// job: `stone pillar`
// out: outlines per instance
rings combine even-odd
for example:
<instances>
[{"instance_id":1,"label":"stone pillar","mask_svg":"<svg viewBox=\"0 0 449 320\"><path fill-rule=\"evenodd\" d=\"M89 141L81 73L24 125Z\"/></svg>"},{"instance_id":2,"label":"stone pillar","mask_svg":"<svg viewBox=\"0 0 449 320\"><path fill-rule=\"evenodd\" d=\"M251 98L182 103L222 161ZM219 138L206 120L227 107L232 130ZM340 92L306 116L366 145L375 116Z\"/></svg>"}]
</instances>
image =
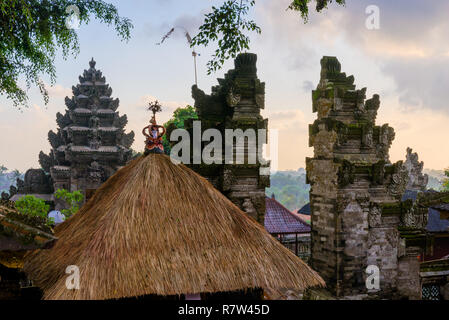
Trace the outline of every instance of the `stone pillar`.
<instances>
[{"instance_id":1,"label":"stone pillar","mask_svg":"<svg viewBox=\"0 0 449 320\"><path fill-rule=\"evenodd\" d=\"M210 95L206 94L194 85L192 89L192 96L195 101L195 107L201 126L201 132L211 128L219 129L222 137L222 162L214 164L190 164L192 169L209 180L213 185L244 211L263 225L265 212L265 188L269 186L269 164L257 158L255 163L250 163L248 154L262 154L259 143L260 139L267 139L259 133L260 128L266 132L268 121L262 118L260 111L265 106L265 84L258 79L256 65L257 55L250 53L241 53L235 60L235 68L228 71L223 79L218 79L218 85L213 87ZM236 142L232 146L235 155L243 155L244 163L240 164L234 162L230 164L224 163L226 146L225 140L226 129L239 130L245 132L253 130L257 141L253 146L246 142L239 147ZM193 138L193 121L186 121L185 126L190 131ZM202 142L201 152L207 143Z\"/></svg>"}]
</instances>

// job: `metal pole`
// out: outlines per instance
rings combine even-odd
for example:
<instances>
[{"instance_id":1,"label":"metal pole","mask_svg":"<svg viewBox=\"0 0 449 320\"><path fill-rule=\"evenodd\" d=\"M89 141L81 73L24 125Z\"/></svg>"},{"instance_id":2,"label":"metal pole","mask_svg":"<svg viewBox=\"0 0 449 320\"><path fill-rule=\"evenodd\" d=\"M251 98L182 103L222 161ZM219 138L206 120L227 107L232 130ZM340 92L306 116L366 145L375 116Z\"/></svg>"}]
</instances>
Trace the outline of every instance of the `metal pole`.
<instances>
[{"instance_id":1,"label":"metal pole","mask_svg":"<svg viewBox=\"0 0 449 320\"><path fill-rule=\"evenodd\" d=\"M197 87L197 74L196 59L197 54L194 50L192 53L192 54L194 58L194 63L195 79L195 84Z\"/></svg>"}]
</instances>

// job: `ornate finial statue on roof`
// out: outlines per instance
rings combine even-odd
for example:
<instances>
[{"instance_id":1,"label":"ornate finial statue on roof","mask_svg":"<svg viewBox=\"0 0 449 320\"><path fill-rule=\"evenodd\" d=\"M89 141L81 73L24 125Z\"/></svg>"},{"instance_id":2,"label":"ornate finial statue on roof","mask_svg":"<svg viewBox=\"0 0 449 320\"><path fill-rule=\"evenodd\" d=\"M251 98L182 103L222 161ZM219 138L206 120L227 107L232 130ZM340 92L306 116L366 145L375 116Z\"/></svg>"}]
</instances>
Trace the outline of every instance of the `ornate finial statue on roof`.
<instances>
[{"instance_id":1,"label":"ornate finial statue on roof","mask_svg":"<svg viewBox=\"0 0 449 320\"><path fill-rule=\"evenodd\" d=\"M157 100L149 103L148 110L153 112L153 115L150 120L150 125L146 126L142 131L143 135L146 137L145 148L144 154L146 155L150 153L160 153L158 154L164 153L164 148L162 142L162 138L167 130L163 126L157 125L156 120L156 113L162 110L161 106Z\"/></svg>"},{"instance_id":2,"label":"ornate finial statue on roof","mask_svg":"<svg viewBox=\"0 0 449 320\"><path fill-rule=\"evenodd\" d=\"M89 63L90 68L95 68L96 62L93 58L93 56L91 60Z\"/></svg>"}]
</instances>

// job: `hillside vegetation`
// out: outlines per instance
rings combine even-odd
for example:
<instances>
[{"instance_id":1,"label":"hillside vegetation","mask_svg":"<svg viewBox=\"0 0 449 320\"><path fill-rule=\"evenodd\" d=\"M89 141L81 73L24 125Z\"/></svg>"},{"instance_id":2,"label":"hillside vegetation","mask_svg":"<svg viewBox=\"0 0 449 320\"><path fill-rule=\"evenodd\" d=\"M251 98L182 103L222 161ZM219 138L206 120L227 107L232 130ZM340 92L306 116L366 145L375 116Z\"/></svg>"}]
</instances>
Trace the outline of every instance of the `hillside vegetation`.
<instances>
[{"instance_id":1,"label":"hillside vegetation","mask_svg":"<svg viewBox=\"0 0 449 320\"><path fill-rule=\"evenodd\" d=\"M296 171L279 171L271 175L270 180L270 188L266 188L266 195L270 197L274 194L277 201L278 201L291 211L299 209L309 202L309 194L310 186L306 182L305 169L301 168Z\"/></svg>"}]
</instances>

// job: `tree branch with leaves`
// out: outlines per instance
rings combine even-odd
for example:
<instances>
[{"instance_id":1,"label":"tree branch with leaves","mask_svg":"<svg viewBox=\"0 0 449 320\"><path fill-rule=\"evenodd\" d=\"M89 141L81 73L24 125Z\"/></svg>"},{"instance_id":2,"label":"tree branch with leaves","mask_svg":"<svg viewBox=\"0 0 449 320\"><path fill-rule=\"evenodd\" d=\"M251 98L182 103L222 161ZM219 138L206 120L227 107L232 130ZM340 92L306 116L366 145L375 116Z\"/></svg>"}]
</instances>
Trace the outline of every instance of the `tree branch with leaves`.
<instances>
[{"instance_id":1,"label":"tree branch with leaves","mask_svg":"<svg viewBox=\"0 0 449 320\"><path fill-rule=\"evenodd\" d=\"M256 0L226 0L221 7L212 6L212 12L205 15L205 20L199 29L199 33L192 39L191 46L202 46L206 47L212 43L217 41L217 48L214 53L211 60L207 62L207 73L210 74L218 70L223 66L224 62L230 58L235 58L237 54L245 50L249 50L250 39L248 34L251 32L261 33L261 29L254 20L249 20L248 16L251 8L255 6ZM315 11L320 12L328 6L334 0L293 0L286 10L298 11L305 23L308 21L309 11L309 3L316 2ZM345 5L345 0L335 0L336 4Z\"/></svg>"}]
</instances>

